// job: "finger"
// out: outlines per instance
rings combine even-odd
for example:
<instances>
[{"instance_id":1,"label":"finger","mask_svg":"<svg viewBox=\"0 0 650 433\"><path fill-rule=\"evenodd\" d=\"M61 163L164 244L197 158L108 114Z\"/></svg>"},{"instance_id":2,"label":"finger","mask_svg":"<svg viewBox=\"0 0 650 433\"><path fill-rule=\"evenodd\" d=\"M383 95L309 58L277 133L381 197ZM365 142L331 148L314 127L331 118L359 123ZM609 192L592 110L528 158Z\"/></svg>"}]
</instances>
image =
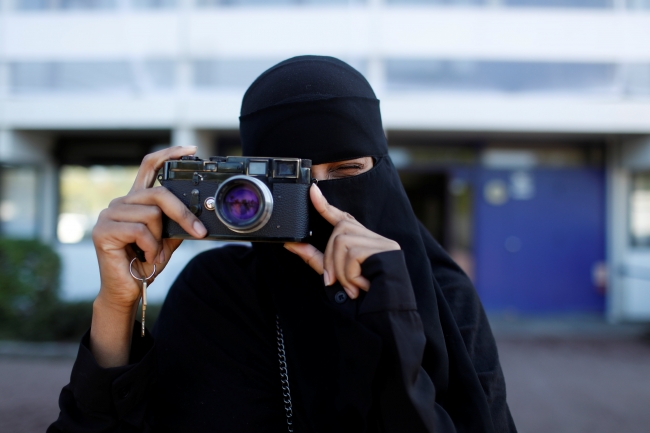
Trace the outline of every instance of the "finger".
<instances>
[{"instance_id":1,"label":"finger","mask_svg":"<svg viewBox=\"0 0 650 433\"><path fill-rule=\"evenodd\" d=\"M335 228L329 239L324 254L324 269L330 277L332 283L338 280L338 273L335 263L335 257L339 254L344 255L338 258L344 260L348 249L357 246L363 246L364 248L371 249L363 258L359 265L369 256L377 252L390 250L393 242L371 232L360 225L356 228L348 222L340 222ZM335 242L343 242L349 242L346 247L341 249L340 254L335 247Z\"/></svg>"},{"instance_id":2,"label":"finger","mask_svg":"<svg viewBox=\"0 0 650 433\"><path fill-rule=\"evenodd\" d=\"M378 236L366 229L362 226L351 221L346 220L340 222L335 226L326 246L324 254L324 268L330 276L334 276L333 254L334 250L333 244L337 237L343 235L349 235L351 234L361 236L367 235Z\"/></svg>"},{"instance_id":3,"label":"finger","mask_svg":"<svg viewBox=\"0 0 650 433\"><path fill-rule=\"evenodd\" d=\"M344 274L347 281L362 290L368 291L370 287L370 282L362 274L361 265L369 255L375 254L379 251L373 248L369 249L361 246L348 248L346 261L345 262Z\"/></svg>"},{"instance_id":4,"label":"finger","mask_svg":"<svg viewBox=\"0 0 650 433\"><path fill-rule=\"evenodd\" d=\"M310 196L314 207L323 218L327 220L330 224L335 225L341 221L345 221L345 220L354 222L360 225L354 218L353 216L346 212L344 212L337 208L329 204L316 184L312 184L310 191Z\"/></svg>"},{"instance_id":5,"label":"finger","mask_svg":"<svg viewBox=\"0 0 650 433\"><path fill-rule=\"evenodd\" d=\"M179 159L183 156L194 155L198 147L194 146L176 146L168 148L146 155L143 160L137 173L136 178L131 189L132 192L152 187L159 170L162 168L164 162L170 160Z\"/></svg>"},{"instance_id":6,"label":"finger","mask_svg":"<svg viewBox=\"0 0 650 433\"><path fill-rule=\"evenodd\" d=\"M346 290L352 299L356 299L359 292L359 287L352 281L352 277L355 277L361 274L360 264L357 260L357 257L353 257L349 253L351 249L363 244L368 239L366 238L350 235L338 235L334 239L330 253L333 265L335 277ZM363 248L356 253L358 254L368 248ZM361 263L364 258L360 258Z\"/></svg>"},{"instance_id":7,"label":"finger","mask_svg":"<svg viewBox=\"0 0 650 433\"><path fill-rule=\"evenodd\" d=\"M166 216L175 221L188 233L197 238L202 238L207 234L207 230L201 221L193 214L189 210L177 197L164 187L153 188L141 190L129 194L122 200L126 204L130 204L153 205L158 206Z\"/></svg>"},{"instance_id":8,"label":"finger","mask_svg":"<svg viewBox=\"0 0 650 433\"><path fill-rule=\"evenodd\" d=\"M182 239L163 239L161 249L157 257L157 272L158 274L163 271L167 264L173 253L178 247L182 243Z\"/></svg>"},{"instance_id":9,"label":"finger","mask_svg":"<svg viewBox=\"0 0 650 433\"><path fill-rule=\"evenodd\" d=\"M350 299L357 299L361 290L357 287L355 286L351 286L345 287L347 286L342 286L344 290L347 294Z\"/></svg>"},{"instance_id":10,"label":"finger","mask_svg":"<svg viewBox=\"0 0 650 433\"><path fill-rule=\"evenodd\" d=\"M370 282L364 277L362 276L358 276L351 279L356 286L365 291L369 291L370 287Z\"/></svg>"},{"instance_id":11,"label":"finger","mask_svg":"<svg viewBox=\"0 0 650 433\"><path fill-rule=\"evenodd\" d=\"M162 257L161 263L164 263L170 259L172 255L175 251L181 244L183 240L181 239L163 239L163 251L164 257Z\"/></svg>"},{"instance_id":12,"label":"finger","mask_svg":"<svg viewBox=\"0 0 650 433\"><path fill-rule=\"evenodd\" d=\"M99 229L97 233L93 232L93 239L98 247L106 252L117 249L121 250L131 243L135 243L144 251L147 262L154 263L158 254L158 242L144 223L127 223L123 222L107 221Z\"/></svg>"},{"instance_id":13,"label":"finger","mask_svg":"<svg viewBox=\"0 0 650 433\"><path fill-rule=\"evenodd\" d=\"M144 205L139 205L119 203L111 206L102 212L108 219L119 222L137 222L144 223L159 242L162 236L162 212L160 208L156 206Z\"/></svg>"},{"instance_id":14,"label":"finger","mask_svg":"<svg viewBox=\"0 0 650 433\"><path fill-rule=\"evenodd\" d=\"M319 274L322 275L324 271L323 266L323 254L317 248L310 244L304 243L285 243L283 247L302 258L307 264Z\"/></svg>"}]
</instances>

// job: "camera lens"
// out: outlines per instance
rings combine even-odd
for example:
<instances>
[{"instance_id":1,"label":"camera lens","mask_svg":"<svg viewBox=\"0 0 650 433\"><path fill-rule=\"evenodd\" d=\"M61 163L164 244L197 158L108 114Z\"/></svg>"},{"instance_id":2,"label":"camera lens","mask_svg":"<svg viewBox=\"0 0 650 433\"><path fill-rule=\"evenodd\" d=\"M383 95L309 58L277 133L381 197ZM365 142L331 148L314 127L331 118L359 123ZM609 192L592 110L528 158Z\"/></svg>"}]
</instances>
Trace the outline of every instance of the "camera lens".
<instances>
[{"instance_id":1,"label":"camera lens","mask_svg":"<svg viewBox=\"0 0 650 433\"><path fill-rule=\"evenodd\" d=\"M247 222L256 215L260 205L260 199L255 190L249 185L239 185L230 189L225 195L222 203L221 204L222 212L230 219L236 221Z\"/></svg>"},{"instance_id":2,"label":"camera lens","mask_svg":"<svg viewBox=\"0 0 650 433\"><path fill-rule=\"evenodd\" d=\"M234 176L222 183L217 190L216 197L217 204L216 211L218 219L231 230L240 233L249 233L260 229L269 221L272 212L273 202L271 193L267 186L258 179L246 176Z\"/></svg>"}]
</instances>

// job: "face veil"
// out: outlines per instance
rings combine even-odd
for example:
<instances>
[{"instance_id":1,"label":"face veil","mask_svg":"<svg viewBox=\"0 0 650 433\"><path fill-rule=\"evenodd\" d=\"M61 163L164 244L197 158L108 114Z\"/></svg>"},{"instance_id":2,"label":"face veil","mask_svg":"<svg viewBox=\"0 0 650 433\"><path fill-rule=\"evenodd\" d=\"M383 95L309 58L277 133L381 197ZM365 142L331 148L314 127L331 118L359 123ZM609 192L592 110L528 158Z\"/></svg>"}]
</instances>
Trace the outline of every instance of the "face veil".
<instances>
[{"instance_id":1,"label":"face veil","mask_svg":"<svg viewBox=\"0 0 650 433\"><path fill-rule=\"evenodd\" d=\"M332 57L300 56L278 63L258 77L244 95L239 121L244 156L305 157L317 164L369 156L373 157L374 168L357 176L333 180L319 181L318 185L330 204L352 215L369 230L398 242L403 251L426 341L422 365L436 387L436 400L445 405L471 408L479 413L487 412L485 406L473 400L472 395L481 391L479 381L464 376L458 366L465 365L473 371L471 358L462 346L458 355L448 349L450 344L464 345L457 323L459 319L450 310L442 287L436 280L435 269L455 266L417 220L389 155L377 98L365 78L346 63ZM350 318L333 309L327 301L322 278L298 257L276 244L255 243L253 247L257 257L257 280L272 296L273 309L279 316L285 330L296 416L307 431L358 431L363 426L358 413L369 410L372 396L359 390L373 388L372 377L377 365L367 365L360 371L350 371L352 363L346 361L345 342L355 336L365 343L356 350L368 353L381 351L381 344ZM311 219L313 235L310 242L322 251L332 231L331 225L315 212ZM470 283L463 281L464 286L460 302L475 295ZM456 275L440 273L457 288ZM458 392L467 386L473 390L468 393ZM474 303L467 308L481 308ZM476 316L476 310L467 314Z\"/></svg>"}]
</instances>

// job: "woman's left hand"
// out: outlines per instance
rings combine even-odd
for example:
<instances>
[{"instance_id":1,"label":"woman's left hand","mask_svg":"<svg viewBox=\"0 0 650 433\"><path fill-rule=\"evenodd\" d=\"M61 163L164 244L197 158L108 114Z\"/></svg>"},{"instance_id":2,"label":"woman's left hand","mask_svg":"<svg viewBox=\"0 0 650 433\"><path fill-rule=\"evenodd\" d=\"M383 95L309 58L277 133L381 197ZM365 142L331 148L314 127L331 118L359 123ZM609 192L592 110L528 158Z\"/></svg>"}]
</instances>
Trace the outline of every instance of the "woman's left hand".
<instances>
[{"instance_id":1,"label":"woman's left hand","mask_svg":"<svg viewBox=\"0 0 650 433\"><path fill-rule=\"evenodd\" d=\"M310 197L315 208L323 218L333 225L334 229L324 252L320 252L316 247L307 243L284 243L285 248L299 256L317 272L323 275L325 285L330 286L338 280L350 298L357 299L360 290L368 291L370 287L369 281L361 275L361 265L368 257L378 253L401 249L398 243L377 234L367 229L348 213L344 212L329 204L315 183L310 189Z\"/></svg>"}]
</instances>

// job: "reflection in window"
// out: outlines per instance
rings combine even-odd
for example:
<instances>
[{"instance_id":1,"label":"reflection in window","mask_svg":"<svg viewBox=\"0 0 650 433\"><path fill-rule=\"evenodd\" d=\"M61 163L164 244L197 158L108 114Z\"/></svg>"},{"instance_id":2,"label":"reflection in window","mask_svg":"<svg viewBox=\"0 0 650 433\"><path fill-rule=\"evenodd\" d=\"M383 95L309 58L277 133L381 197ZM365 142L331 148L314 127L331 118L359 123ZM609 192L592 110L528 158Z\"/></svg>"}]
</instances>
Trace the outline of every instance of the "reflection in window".
<instances>
[{"instance_id":1,"label":"reflection in window","mask_svg":"<svg viewBox=\"0 0 650 433\"><path fill-rule=\"evenodd\" d=\"M36 200L38 196L38 172L35 167L21 166L23 167L0 166L0 235L7 237L22 238L34 238L37 234L37 211Z\"/></svg>"},{"instance_id":2,"label":"reflection in window","mask_svg":"<svg viewBox=\"0 0 650 433\"><path fill-rule=\"evenodd\" d=\"M340 5L365 4L367 0L196 0L197 6L207 7L222 6L271 6L294 5Z\"/></svg>"},{"instance_id":3,"label":"reflection in window","mask_svg":"<svg viewBox=\"0 0 650 433\"><path fill-rule=\"evenodd\" d=\"M163 59L149 59L139 62L117 61L42 62L13 62L9 64L9 86L12 93L17 94L62 93L87 93L116 92L129 93L141 90L162 90L174 88L176 78L176 64L173 60Z\"/></svg>"},{"instance_id":4,"label":"reflection in window","mask_svg":"<svg viewBox=\"0 0 650 433\"><path fill-rule=\"evenodd\" d=\"M193 83L195 87L204 89L206 88L233 89L238 91L246 88L263 72L283 59L235 59L209 60L197 60L193 62ZM366 68L366 61L359 59L342 59L363 74Z\"/></svg>"},{"instance_id":5,"label":"reflection in window","mask_svg":"<svg viewBox=\"0 0 650 433\"><path fill-rule=\"evenodd\" d=\"M650 173L647 172L643 173L637 173L632 176L632 184L630 200L630 233L632 245L639 246L650 247Z\"/></svg>"},{"instance_id":6,"label":"reflection in window","mask_svg":"<svg viewBox=\"0 0 650 433\"><path fill-rule=\"evenodd\" d=\"M454 91L523 92L566 92L589 93L613 93L616 89L617 65L608 63L570 63L534 62L465 61L425 59L427 60L390 59L386 61L387 89L400 91L419 90Z\"/></svg>"},{"instance_id":7,"label":"reflection in window","mask_svg":"<svg viewBox=\"0 0 650 433\"><path fill-rule=\"evenodd\" d=\"M627 95L633 97L639 96L644 97L650 96L650 64L628 64L624 66L625 91ZM650 0L648 4L650 5Z\"/></svg>"},{"instance_id":8,"label":"reflection in window","mask_svg":"<svg viewBox=\"0 0 650 433\"><path fill-rule=\"evenodd\" d=\"M563 8L613 8L614 0L385 0L388 4L405 5L434 5L457 6L488 6L521 7ZM633 1L648 1L646 0L630 0Z\"/></svg>"},{"instance_id":9,"label":"reflection in window","mask_svg":"<svg viewBox=\"0 0 650 433\"><path fill-rule=\"evenodd\" d=\"M506 6L521 7L560 8L613 8L614 4L614 0L502 0L502 4Z\"/></svg>"},{"instance_id":10,"label":"reflection in window","mask_svg":"<svg viewBox=\"0 0 650 433\"><path fill-rule=\"evenodd\" d=\"M96 10L115 9L117 6L117 0L15 0L15 8L21 10Z\"/></svg>"},{"instance_id":11,"label":"reflection in window","mask_svg":"<svg viewBox=\"0 0 650 433\"><path fill-rule=\"evenodd\" d=\"M60 211L57 229L57 235L60 242L65 243L76 243L89 238L100 212L107 207L111 200L117 197L124 196L130 189L138 169L138 166L95 166L87 167L67 165L62 167L60 175Z\"/></svg>"},{"instance_id":12,"label":"reflection in window","mask_svg":"<svg viewBox=\"0 0 650 433\"><path fill-rule=\"evenodd\" d=\"M481 5L485 5L493 2L489 0L385 0L387 4L394 5L443 5L448 6L455 5L453 6Z\"/></svg>"},{"instance_id":13,"label":"reflection in window","mask_svg":"<svg viewBox=\"0 0 650 433\"><path fill-rule=\"evenodd\" d=\"M650 0L627 0L627 8L634 10L650 10Z\"/></svg>"},{"instance_id":14,"label":"reflection in window","mask_svg":"<svg viewBox=\"0 0 650 433\"><path fill-rule=\"evenodd\" d=\"M101 91L131 90L132 74L128 62L122 61L82 61L80 62L16 62L10 63L10 88L13 93L24 93L57 91L68 92Z\"/></svg>"},{"instance_id":15,"label":"reflection in window","mask_svg":"<svg viewBox=\"0 0 650 433\"><path fill-rule=\"evenodd\" d=\"M159 90L166 90L171 89L175 86L176 80L176 63L172 60L166 60L147 60L142 63L144 71L142 76L138 77L139 87L144 88L153 88Z\"/></svg>"},{"instance_id":16,"label":"reflection in window","mask_svg":"<svg viewBox=\"0 0 650 433\"><path fill-rule=\"evenodd\" d=\"M173 8L178 5L178 0L132 0L132 4L134 8L139 9L156 9Z\"/></svg>"},{"instance_id":17,"label":"reflection in window","mask_svg":"<svg viewBox=\"0 0 650 433\"><path fill-rule=\"evenodd\" d=\"M213 87L238 89L248 87L260 74L280 60L281 59L249 59L241 60L198 60L193 62L193 82L195 87L200 88L215 88Z\"/></svg>"}]
</instances>

